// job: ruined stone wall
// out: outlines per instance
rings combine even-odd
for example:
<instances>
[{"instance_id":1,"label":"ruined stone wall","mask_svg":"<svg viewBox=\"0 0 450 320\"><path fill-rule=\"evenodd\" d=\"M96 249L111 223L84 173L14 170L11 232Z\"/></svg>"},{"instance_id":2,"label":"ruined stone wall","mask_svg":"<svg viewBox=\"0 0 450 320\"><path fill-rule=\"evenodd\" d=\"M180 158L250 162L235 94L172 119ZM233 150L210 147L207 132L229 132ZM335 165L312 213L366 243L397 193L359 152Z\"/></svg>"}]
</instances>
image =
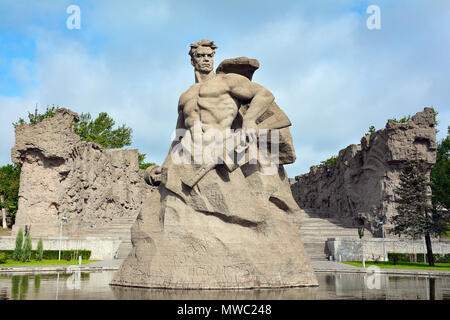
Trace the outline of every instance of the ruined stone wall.
<instances>
[{"instance_id":1,"label":"ruined stone wall","mask_svg":"<svg viewBox=\"0 0 450 320\"><path fill-rule=\"evenodd\" d=\"M291 187L294 197L301 208L308 212L313 212L325 218L329 217L336 218L347 226L356 226L363 222L368 229L375 235L380 235L380 228L375 225L381 219L385 221L387 230L391 227L388 220L392 215L396 214L394 201L394 189L398 186L400 170L405 161L415 159L424 161L431 168L436 160L436 132L434 126L434 115L431 108L425 108L423 112L418 112L408 123L396 123L390 119L387 123L386 127L362 138L360 145L352 144L339 152L337 165L312 166L309 173L295 177L296 181Z\"/></svg>"},{"instance_id":2,"label":"ruined stone wall","mask_svg":"<svg viewBox=\"0 0 450 320\"><path fill-rule=\"evenodd\" d=\"M106 149L97 144L80 141L80 137L74 133L71 123L79 120L78 114L66 109L58 109L54 117L46 119L35 125L26 124L16 127L16 138L12 153L12 161L22 165L19 194L19 206L13 230L13 234L26 225L31 226L31 236L59 236L60 218L65 215L69 220L64 226L64 235L81 237L96 233L97 229L107 230L108 225L120 218L135 219L142 202L149 190L143 179L143 172L138 165L138 151L134 149Z\"/></svg>"}]
</instances>

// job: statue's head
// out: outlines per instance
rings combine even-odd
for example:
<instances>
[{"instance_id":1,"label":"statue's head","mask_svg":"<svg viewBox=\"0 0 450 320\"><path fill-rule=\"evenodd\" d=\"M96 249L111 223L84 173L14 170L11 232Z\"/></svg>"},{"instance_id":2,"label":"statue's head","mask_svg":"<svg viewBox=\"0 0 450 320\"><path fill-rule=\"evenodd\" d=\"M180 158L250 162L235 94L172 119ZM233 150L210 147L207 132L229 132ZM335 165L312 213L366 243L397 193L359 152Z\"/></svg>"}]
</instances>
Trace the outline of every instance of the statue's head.
<instances>
[{"instance_id":1,"label":"statue's head","mask_svg":"<svg viewBox=\"0 0 450 320\"><path fill-rule=\"evenodd\" d=\"M214 66L214 59L215 49L218 48L214 43L214 41L204 39L190 45L190 49L189 54L191 57L191 64L194 66L195 70L204 73L208 73L212 71Z\"/></svg>"}]
</instances>

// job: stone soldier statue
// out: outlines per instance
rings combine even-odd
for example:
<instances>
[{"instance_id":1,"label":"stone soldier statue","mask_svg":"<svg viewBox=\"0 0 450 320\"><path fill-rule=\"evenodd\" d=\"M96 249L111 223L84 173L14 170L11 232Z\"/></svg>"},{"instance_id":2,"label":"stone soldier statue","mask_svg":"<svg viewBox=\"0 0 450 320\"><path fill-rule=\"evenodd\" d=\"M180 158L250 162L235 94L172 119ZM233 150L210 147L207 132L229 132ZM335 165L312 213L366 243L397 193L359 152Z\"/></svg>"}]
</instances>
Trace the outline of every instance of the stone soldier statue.
<instances>
[{"instance_id":1,"label":"stone soldier statue","mask_svg":"<svg viewBox=\"0 0 450 320\"><path fill-rule=\"evenodd\" d=\"M196 83L180 96L178 107L177 135L161 168L148 168L146 179L148 183L159 186L144 203L132 230L133 249L112 280L111 285L163 288L192 289L226 289L305 286L317 286L317 281L309 259L300 240L298 222L300 211L291 194L289 180L282 164L295 162L295 153L289 131L290 121L275 103L272 93L260 85L251 81L253 73L260 66L256 60L244 57L226 60L220 64L215 73L213 69L216 46L212 40L202 40L191 45L189 53L194 70ZM268 153L277 155L277 162L266 164L260 157L255 161L249 156L249 145L262 149L262 139L259 133L265 130L276 133L276 139L270 137ZM198 143L202 153L212 140L215 144L218 139L223 149L212 159L221 161L195 161L195 148ZM235 136L226 135L233 129L241 130L241 144L233 145L231 149L223 147L227 141L236 142ZM177 160L177 155L184 152L188 155L183 163ZM208 137L210 131L218 133L219 139ZM233 157L238 153L244 154L242 162ZM199 159L205 160L204 152ZM275 169L267 173L267 168Z\"/></svg>"}]
</instances>

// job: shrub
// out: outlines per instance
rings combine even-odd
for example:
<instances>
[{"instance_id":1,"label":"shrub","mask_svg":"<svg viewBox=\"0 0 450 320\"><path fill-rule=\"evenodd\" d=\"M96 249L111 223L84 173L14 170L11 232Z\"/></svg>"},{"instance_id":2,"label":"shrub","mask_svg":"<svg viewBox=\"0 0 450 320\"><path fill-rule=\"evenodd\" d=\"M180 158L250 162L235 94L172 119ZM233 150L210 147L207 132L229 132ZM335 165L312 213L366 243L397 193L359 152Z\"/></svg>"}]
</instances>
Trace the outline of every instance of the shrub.
<instances>
[{"instance_id":1,"label":"shrub","mask_svg":"<svg viewBox=\"0 0 450 320\"><path fill-rule=\"evenodd\" d=\"M62 251L61 252L61 259L67 259L67 257L71 258L75 253L77 251L79 256L81 255L83 260L87 260L90 258L91 252L90 250L64 250ZM43 259L50 260L57 260L59 251L57 250L44 250L44 252Z\"/></svg>"},{"instance_id":2,"label":"shrub","mask_svg":"<svg viewBox=\"0 0 450 320\"><path fill-rule=\"evenodd\" d=\"M6 263L7 259L8 259L7 254L3 253L0 253L0 264L2 264Z\"/></svg>"},{"instance_id":3,"label":"shrub","mask_svg":"<svg viewBox=\"0 0 450 320\"><path fill-rule=\"evenodd\" d=\"M375 126L371 125L368 130L368 132L364 135L370 135L376 131L376 130Z\"/></svg>"},{"instance_id":4,"label":"shrub","mask_svg":"<svg viewBox=\"0 0 450 320\"><path fill-rule=\"evenodd\" d=\"M14 250L0 250L0 254L4 254L5 255L7 259L14 259Z\"/></svg>"},{"instance_id":5,"label":"shrub","mask_svg":"<svg viewBox=\"0 0 450 320\"><path fill-rule=\"evenodd\" d=\"M31 260L32 252L32 242L31 237L29 232L28 231L25 238L25 242L23 247L22 256L21 260L24 262Z\"/></svg>"},{"instance_id":6,"label":"shrub","mask_svg":"<svg viewBox=\"0 0 450 320\"><path fill-rule=\"evenodd\" d=\"M394 263L395 264L399 262L413 262L412 259L412 255L411 255L407 253L395 253L389 252L388 255L388 259L389 261ZM433 255L435 262L444 263L450 263L450 254L433 254ZM417 262L425 262L424 259L424 255L423 253L420 253L416 254L417 258Z\"/></svg>"},{"instance_id":7,"label":"shrub","mask_svg":"<svg viewBox=\"0 0 450 320\"><path fill-rule=\"evenodd\" d=\"M400 119L393 118L392 120L396 123L405 123L411 121L412 119L410 115L407 115Z\"/></svg>"},{"instance_id":8,"label":"shrub","mask_svg":"<svg viewBox=\"0 0 450 320\"><path fill-rule=\"evenodd\" d=\"M89 250L65 250L61 251L61 259L66 259L67 257L76 259L81 255L83 260L89 260L91 255L91 251ZM57 260L58 258L58 250L43 250L43 253L42 260ZM0 250L0 254L2 253L6 255L7 259L12 259L14 255L14 251L12 250ZM38 255L38 251L34 250L32 252L32 259L37 259Z\"/></svg>"},{"instance_id":9,"label":"shrub","mask_svg":"<svg viewBox=\"0 0 450 320\"><path fill-rule=\"evenodd\" d=\"M40 238L37 245L36 255L36 259L37 261L41 261L43 258L44 253L43 248L43 241L41 236Z\"/></svg>"},{"instance_id":10,"label":"shrub","mask_svg":"<svg viewBox=\"0 0 450 320\"><path fill-rule=\"evenodd\" d=\"M320 166L329 165L337 165L339 160L338 156L333 156L328 159L324 161L319 162L321 163Z\"/></svg>"},{"instance_id":11,"label":"shrub","mask_svg":"<svg viewBox=\"0 0 450 320\"><path fill-rule=\"evenodd\" d=\"M13 257L13 259L18 261L21 259L22 255L23 234L22 228L20 228L16 237L16 243L14 252Z\"/></svg>"},{"instance_id":12,"label":"shrub","mask_svg":"<svg viewBox=\"0 0 450 320\"><path fill-rule=\"evenodd\" d=\"M397 265L399 260L398 256L394 256L392 260L393 260L394 265Z\"/></svg>"}]
</instances>

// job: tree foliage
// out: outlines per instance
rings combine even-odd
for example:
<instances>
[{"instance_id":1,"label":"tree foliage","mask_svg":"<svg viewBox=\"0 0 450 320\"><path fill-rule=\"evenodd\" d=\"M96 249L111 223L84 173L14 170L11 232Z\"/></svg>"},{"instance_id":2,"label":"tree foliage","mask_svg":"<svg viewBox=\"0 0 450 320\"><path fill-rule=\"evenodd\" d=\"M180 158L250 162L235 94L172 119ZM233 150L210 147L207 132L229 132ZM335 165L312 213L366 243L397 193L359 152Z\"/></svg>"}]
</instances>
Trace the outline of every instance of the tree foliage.
<instances>
[{"instance_id":1,"label":"tree foliage","mask_svg":"<svg viewBox=\"0 0 450 320\"><path fill-rule=\"evenodd\" d=\"M13 259L18 261L19 260L20 260L22 256L23 234L22 228L20 228L17 234L15 244L15 248L13 254Z\"/></svg>"},{"instance_id":2,"label":"tree foliage","mask_svg":"<svg viewBox=\"0 0 450 320\"><path fill-rule=\"evenodd\" d=\"M407 115L400 119L393 118L392 120L396 123L405 123L411 121L412 117L411 119L411 115Z\"/></svg>"},{"instance_id":3,"label":"tree foliage","mask_svg":"<svg viewBox=\"0 0 450 320\"><path fill-rule=\"evenodd\" d=\"M364 135L370 135L376 131L376 130L375 126L371 125L368 130L368 132Z\"/></svg>"},{"instance_id":4,"label":"tree foliage","mask_svg":"<svg viewBox=\"0 0 450 320\"><path fill-rule=\"evenodd\" d=\"M428 168L423 162L410 160L402 170L400 174L400 184L395 190L397 209L398 214L390 218L394 226L392 232L397 235L404 235L413 239L425 238L428 260L430 266L434 266L431 237L437 237L444 233L447 229L446 220L448 213L432 205L430 189L431 184L428 180Z\"/></svg>"},{"instance_id":5,"label":"tree foliage","mask_svg":"<svg viewBox=\"0 0 450 320\"><path fill-rule=\"evenodd\" d=\"M431 195L429 191L430 184L427 177L428 167L420 161L408 161L402 171L401 169L399 186L394 190L396 196L395 201L397 205L397 215L393 216L391 221L394 225L393 233L397 235L404 235L413 239L418 239L428 234L432 236L439 236L445 231L446 227L442 222L443 212L433 210L431 203Z\"/></svg>"},{"instance_id":6,"label":"tree foliage","mask_svg":"<svg viewBox=\"0 0 450 320\"><path fill-rule=\"evenodd\" d=\"M80 121L73 124L75 132L79 135L82 141L90 142L94 142L99 144L106 148L121 148L131 144L132 129L124 125L120 126L116 129L113 129L115 122L106 112L101 112L96 119L93 119L89 113L82 113L80 116Z\"/></svg>"},{"instance_id":7,"label":"tree foliage","mask_svg":"<svg viewBox=\"0 0 450 320\"><path fill-rule=\"evenodd\" d=\"M41 261L43 258L43 241L42 237L40 237L37 245L36 259L39 261Z\"/></svg>"},{"instance_id":8,"label":"tree foliage","mask_svg":"<svg viewBox=\"0 0 450 320\"><path fill-rule=\"evenodd\" d=\"M18 164L8 164L0 168L0 193L5 196L5 201L0 203L0 207L4 207L9 213L14 224L16 214L18 207L18 194L20 182L20 178L21 166Z\"/></svg>"},{"instance_id":9,"label":"tree foliage","mask_svg":"<svg viewBox=\"0 0 450 320\"><path fill-rule=\"evenodd\" d=\"M99 144L106 148L121 148L131 144L132 130L131 128L124 125L121 126L116 129L113 129L115 122L107 113L103 112L98 115L98 116L94 121L89 113L82 113L80 116L80 121L73 124L75 132L79 135L82 141L90 142L94 142ZM155 163L145 163L146 154L139 154L138 157L139 167L144 170Z\"/></svg>"},{"instance_id":10,"label":"tree foliage","mask_svg":"<svg viewBox=\"0 0 450 320\"><path fill-rule=\"evenodd\" d=\"M328 160L322 161L320 162L322 166L323 165L334 165L338 164L338 156L333 156L327 159Z\"/></svg>"},{"instance_id":11,"label":"tree foliage","mask_svg":"<svg viewBox=\"0 0 450 320\"><path fill-rule=\"evenodd\" d=\"M23 246L21 261L22 259L22 262L26 262L31 260L32 250L32 242L30 233L28 232L25 237L25 242Z\"/></svg>"},{"instance_id":12,"label":"tree foliage","mask_svg":"<svg viewBox=\"0 0 450 320\"><path fill-rule=\"evenodd\" d=\"M140 169L144 170L151 166L155 165L155 163L148 163L144 162L146 157L146 154L138 154L138 158L139 166Z\"/></svg>"}]
</instances>

